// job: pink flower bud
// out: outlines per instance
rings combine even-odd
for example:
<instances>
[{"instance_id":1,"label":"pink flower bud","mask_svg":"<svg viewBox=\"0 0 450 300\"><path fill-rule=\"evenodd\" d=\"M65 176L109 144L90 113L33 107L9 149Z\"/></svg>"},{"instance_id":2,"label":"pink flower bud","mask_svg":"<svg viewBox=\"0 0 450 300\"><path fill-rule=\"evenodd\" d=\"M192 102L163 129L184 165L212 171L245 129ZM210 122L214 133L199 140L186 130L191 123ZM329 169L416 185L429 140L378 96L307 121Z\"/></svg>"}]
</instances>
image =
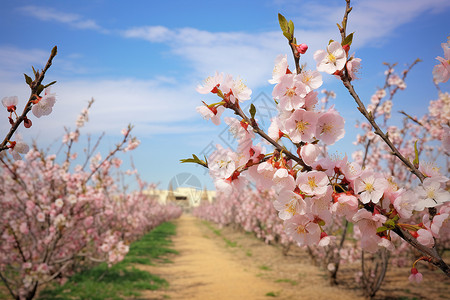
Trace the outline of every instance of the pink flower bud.
<instances>
[{"instance_id":1,"label":"pink flower bud","mask_svg":"<svg viewBox=\"0 0 450 300\"><path fill-rule=\"evenodd\" d=\"M302 43L302 44L296 46L297 51L301 54L305 54L308 48L308 46L307 45Z\"/></svg>"}]
</instances>

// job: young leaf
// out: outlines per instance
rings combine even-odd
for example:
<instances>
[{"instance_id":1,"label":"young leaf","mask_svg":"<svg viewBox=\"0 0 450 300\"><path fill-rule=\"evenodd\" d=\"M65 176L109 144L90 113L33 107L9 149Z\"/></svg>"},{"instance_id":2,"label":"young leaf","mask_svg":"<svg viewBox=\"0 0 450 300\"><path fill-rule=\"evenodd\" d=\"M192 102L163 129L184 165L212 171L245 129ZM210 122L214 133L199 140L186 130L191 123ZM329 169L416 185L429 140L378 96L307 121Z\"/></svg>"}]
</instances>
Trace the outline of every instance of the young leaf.
<instances>
[{"instance_id":1,"label":"young leaf","mask_svg":"<svg viewBox=\"0 0 450 300\"><path fill-rule=\"evenodd\" d=\"M291 19L288 23L288 28L291 35L293 36L294 32L294 24L292 20Z\"/></svg>"},{"instance_id":2,"label":"young leaf","mask_svg":"<svg viewBox=\"0 0 450 300\"><path fill-rule=\"evenodd\" d=\"M292 39L292 35L288 32L283 32L283 35L290 41Z\"/></svg>"},{"instance_id":3,"label":"young leaf","mask_svg":"<svg viewBox=\"0 0 450 300\"><path fill-rule=\"evenodd\" d=\"M28 75L24 73L25 78L26 82L30 87L33 80L28 76Z\"/></svg>"},{"instance_id":4,"label":"young leaf","mask_svg":"<svg viewBox=\"0 0 450 300\"><path fill-rule=\"evenodd\" d=\"M254 105L252 103L249 110L249 111L251 115L251 119L254 119L256 113L256 109Z\"/></svg>"},{"instance_id":5,"label":"young leaf","mask_svg":"<svg viewBox=\"0 0 450 300\"><path fill-rule=\"evenodd\" d=\"M278 16L278 18L281 30L284 32L282 33L288 32L288 25L287 21L285 17L279 13Z\"/></svg>"},{"instance_id":6,"label":"young leaf","mask_svg":"<svg viewBox=\"0 0 450 300\"><path fill-rule=\"evenodd\" d=\"M387 230L388 230L388 228L383 226L382 227L378 227L376 231L378 233L383 232Z\"/></svg>"},{"instance_id":7,"label":"young leaf","mask_svg":"<svg viewBox=\"0 0 450 300\"><path fill-rule=\"evenodd\" d=\"M196 163L205 167L208 168L208 166L207 162L204 161L199 159L195 154L192 154L193 158L184 159L180 159L180 162L183 163ZM205 159L206 161L206 158Z\"/></svg>"},{"instance_id":8,"label":"young leaf","mask_svg":"<svg viewBox=\"0 0 450 300\"><path fill-rule=\"evenodd\" d=\"M415 143L414 142L414 147L415 157L413 161L413 163L414 167L419 168L419 155L417 147L417 141L418 143L417 139Z\"/></svg>"},{"instance_id":9,"label":"young leaf","mask_svg":"<svg viewBox=\"0 0 450 300\"><path fill-rule=\"evenodd\" d=\"M349 45L349 47L352 43L353 36L354 32L353 32L348 35L346 37L342 43L341 45L343 46L345 45Z\"/></svg>"},{"instance_id":10,"label":"young leaf","mask_svg":"<svg viewBox=\"0 0 450 300\"><path fill-rule=\"evenodd\" d=\"M56 83L56 81L52 81L52 82L44 86L44 88L46 88Z\"/></svg>"}]
</instances>

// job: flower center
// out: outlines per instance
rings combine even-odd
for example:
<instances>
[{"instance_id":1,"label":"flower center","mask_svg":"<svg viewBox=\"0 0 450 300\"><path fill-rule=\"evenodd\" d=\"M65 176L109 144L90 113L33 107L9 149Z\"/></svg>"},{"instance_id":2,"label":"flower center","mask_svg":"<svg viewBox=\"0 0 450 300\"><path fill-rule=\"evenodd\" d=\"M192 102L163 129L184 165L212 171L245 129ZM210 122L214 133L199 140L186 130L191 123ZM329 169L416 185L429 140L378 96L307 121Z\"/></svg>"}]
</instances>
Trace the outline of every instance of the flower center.
<instances>
[{"instance_id":1,"label":"flower center","mask_svg":"<svg viewBox=\"0 0 450 300\"><path fill-rule=\"evenodd\" d=\"M335 63L336 61L336 57L331 53L329 53L327 59L328 57L328 59L331 63Z\"/></svg>"},{"instance_id":2,"label":"flower center","mask_svg":"<svg viewBox=\"0 0 450 300\"><path fill-rule=\"evenodd\" d=\"M303 133L304 133L305 130L307 130L310 124L309 122L301 121L300 121L296 123L296 126L297 130Z\"/></svg>"},{"instance_id":3,"label":"flower center","mask_svg":"<svg viewBox=\"0 0 450 300\"><path fill-rule=\"evenodd\" d=\"M333 127L333 125L331 124L324 124L322 127L321 133L328 133L332 131Z\"/></svg>"},{"instance_id":4,"label":"flower center","mask_svg":"<svg viewBox=\"0 0 450 300\"><path fill-rule=\"evenodd\" d=\"M308 232L304 225L299 225L296 229L297 233L300 234L306 234Z\"/></svg>"},{"instance_id":5,"label":"flower center","mask_svg":"<svg viewBox=\"0 0 450 300\"><path fill-rule=\"evenodd\" d=\"M368 182L366 183L365 184L365 190L370 193L371 192L375 191L374 190L374 187L372 183Z\"/></svg>"},{"instance_id":6,"label":"flower center","mask_svg":"<svg viewBox=\"0 0 450 300\"><path fill-rule=\"evenodd\" d=\"M318 188L318 186L315 181L315 177L308 177L308 183L312 190L314 190L317 186Z\"/></svg>"},{"instance_id":7,"label":"flower center","mask_svg":"<svg viewBox=\"0 0 450 300\"><path fill-rule=\"evenodd\" d=\"M285 95L289 97L292 97L297 95L295 91L296 87L292 87L294 88L286 88L286 92Z\"/></svg>"}]
</instances>

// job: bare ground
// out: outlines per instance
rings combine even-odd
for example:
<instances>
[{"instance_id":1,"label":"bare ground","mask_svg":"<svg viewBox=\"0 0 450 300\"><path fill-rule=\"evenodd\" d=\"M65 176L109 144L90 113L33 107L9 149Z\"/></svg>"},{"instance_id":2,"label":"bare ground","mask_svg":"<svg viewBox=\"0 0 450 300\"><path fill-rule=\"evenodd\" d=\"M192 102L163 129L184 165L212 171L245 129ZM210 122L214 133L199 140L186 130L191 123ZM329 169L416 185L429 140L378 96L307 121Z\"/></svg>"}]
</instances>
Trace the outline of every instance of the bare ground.
<instances>
[{"instance_id":1,"label":"bare ground","mask_svg":"<svg viewBox=\"0 0 450 300\"><path fill-rule=\"evenodd\" d=\"M329 286L321 271L310 263L307 258L304 262L293 256L283 256L279 248L267 245L250 235L227 228L216 234L213 227L208 227L205 223L189 215L183 215L177 222L177 235L173 238L174 248L181 253L170 258L173 262L156 266L138 266L142 269L165 278L171 284L167 290L153 291L147 291L142 294L142 299L212 299L216 300L241 299L249 300L266 299L346 299L362 299L355 291Z\"/></svg>"}]
</instances>

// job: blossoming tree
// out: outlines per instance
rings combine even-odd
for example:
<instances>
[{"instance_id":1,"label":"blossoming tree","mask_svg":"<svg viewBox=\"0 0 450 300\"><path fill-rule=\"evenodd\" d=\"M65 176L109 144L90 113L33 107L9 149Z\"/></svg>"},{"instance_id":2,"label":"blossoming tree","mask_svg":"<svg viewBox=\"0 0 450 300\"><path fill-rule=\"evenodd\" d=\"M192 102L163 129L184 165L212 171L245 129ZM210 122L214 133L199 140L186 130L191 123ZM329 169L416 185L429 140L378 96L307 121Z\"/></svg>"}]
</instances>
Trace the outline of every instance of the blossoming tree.
<instances>
[{"instance_id":1,"label":"blossoming tree","mask_svg":"<svg viewBox=\"0 0 450 300\"><path fill-rule=\"evenodd\" d=\"M346 0L346 7L343 20L338 26L342 41L330 41L324 50L317 51L313 56L317 63L316 70L306 70L300 63L300 59L307 51L307 44L298 43L294 35L294 23L279 15L280 26L288 42L296 65L290 70L286 54L276 57L275 65L270 83L275 84L272 95L279 111L266 133L257 122L255 106L251 105L248 114L241 109L241 103L250 99L251 91L241 80L219 73L207 78L197 91L203 94L213 93L220 101L209 105L204 102L197 110L206 119L217 125L224 110L231 109L237 118L224 118L238 142L237 152L217 145L217 150L208 158L201 159L196 156L181 161L196 163L208 168L218 191L228 195L245 192L244 187L251 181L258 187L271 187L277 192L274 206L283 222L285 233L301 246L327 246L333 238L327 227L336 218L345 218L359 233L359 245L362 250L373 253L382 248L392 252L395 248L393 240L402 239L422 255L412 263L410 281L419 282L422 276L416 267L418 261L426 261L440 268L449 277L450 269L435 249L441 238L449 235L450 194L448 190L448 178L437 169L430 169L421 161L416 142L412 152L404 153L398 149L392 138L379 124L372 110L366 108L352 84L362 61L349 53L354 33L347 34L347 20L351 11L350 0ZM333 107L321 112L316 107L318 100L318 89L322 84L322 73L333 75L341 81L357 104L357 108L367 121L367 127L389 150L392 159L415 178L413 185L405 183L401 178L397 183L395 178L381 170L364 167L361 160L350 162L347 157L335 158L322 151L319 145L332 145L344 136L344 118ZM438 58L440 64L432 71L436 83L447 81L449 69L448 52L449 44L443 44L445 58ZM442 126L441 134L435 135L445 150L443 154L448 156L448 134L450 125L447 120ZM256 134L273 147L270 151L260 143L253 143ZM391 83L401 88L403 79L391 75ZM413 217L421 215L421 221Z\"/></svg>"}]
</instances>

